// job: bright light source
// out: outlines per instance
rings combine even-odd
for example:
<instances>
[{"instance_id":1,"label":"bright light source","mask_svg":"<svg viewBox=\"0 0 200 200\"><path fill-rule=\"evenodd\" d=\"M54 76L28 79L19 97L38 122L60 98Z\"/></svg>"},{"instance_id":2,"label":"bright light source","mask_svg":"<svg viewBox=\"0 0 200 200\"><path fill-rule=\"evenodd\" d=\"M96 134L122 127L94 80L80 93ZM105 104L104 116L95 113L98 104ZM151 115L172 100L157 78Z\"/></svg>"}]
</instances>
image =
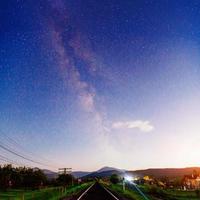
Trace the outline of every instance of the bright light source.
<instances>
[{"instance_id":1,"label":"bright light source","mask_svg":"<svg viewBox=\"0 0 200 200\"><path fill-rule=\"evenodd\" d=\"M125 176L124 179L129 182L132 182L133 181L133 177L129 176Z\"/></svg>"}]
</instances>

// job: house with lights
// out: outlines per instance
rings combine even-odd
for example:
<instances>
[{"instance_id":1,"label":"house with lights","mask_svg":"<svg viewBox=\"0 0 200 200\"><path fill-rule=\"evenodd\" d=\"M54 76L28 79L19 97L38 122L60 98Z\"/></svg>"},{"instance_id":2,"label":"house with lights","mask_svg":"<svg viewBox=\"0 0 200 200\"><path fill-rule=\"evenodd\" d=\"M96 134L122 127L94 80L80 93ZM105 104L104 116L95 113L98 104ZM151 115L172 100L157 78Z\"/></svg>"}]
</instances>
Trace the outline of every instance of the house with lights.
<instances>
[{"instance_id":1,"label":"house with lights","mask_svg":"<svg viewBox=\"0 0 200 200\"><path fill-rule=\"evenodd\" d=\"M184 176L183 183L184 188L187 189L200 189L200 175L195 174L197 175L191 174L193 175L188 175Z\"/></svg>"}]
</instances>

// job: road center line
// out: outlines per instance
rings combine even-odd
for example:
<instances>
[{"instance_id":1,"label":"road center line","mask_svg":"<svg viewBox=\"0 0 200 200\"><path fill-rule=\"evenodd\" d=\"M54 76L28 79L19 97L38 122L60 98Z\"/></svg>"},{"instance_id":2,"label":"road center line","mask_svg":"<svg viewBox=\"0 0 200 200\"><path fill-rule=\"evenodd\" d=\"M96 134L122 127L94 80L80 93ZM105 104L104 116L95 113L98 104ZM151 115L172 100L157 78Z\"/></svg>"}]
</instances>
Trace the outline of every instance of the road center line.
<instances>
[{"instance_id":1,"label":"road center line","mask_svg":"<svg viewBox=\"0 0 200 200\"><path fill-rule=\"evenodd\" d=\"M113 194L109 191L109 190L102 186L111 196L117 200L120 200Z\"/></svg>"},{"instance_id":2,"label":"road center line","mask_svg":"<svg viewBox=\"0 0 200 200\"><path fill-rule=\"evenodd\" d=\"M95 183L93 184L88 188L87 189L84 193L83 192L77 200L80 200L89 190L93 187Z\"/></svg>"}]
</instances>

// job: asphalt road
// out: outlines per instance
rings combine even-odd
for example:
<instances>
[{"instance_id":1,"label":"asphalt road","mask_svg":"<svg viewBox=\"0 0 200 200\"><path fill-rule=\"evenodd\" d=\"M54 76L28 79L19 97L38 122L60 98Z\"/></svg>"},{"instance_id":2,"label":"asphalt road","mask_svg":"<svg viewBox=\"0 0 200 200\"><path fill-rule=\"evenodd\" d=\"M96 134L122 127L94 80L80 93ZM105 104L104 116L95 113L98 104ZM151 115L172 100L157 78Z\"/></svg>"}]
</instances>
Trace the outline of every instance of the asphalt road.
<instances>
[{"instance_id":1,"label":"asphalt road","mask_svg":"<svg viewBox=\"0 0 200 200\"><path fill-rule=\"evenodd\" d=\"M82 194L82 195L77 198L77 200L120 200L111 193L105 189L98 183L96 182L88 191Z\"/></svg>"}]
</instances>

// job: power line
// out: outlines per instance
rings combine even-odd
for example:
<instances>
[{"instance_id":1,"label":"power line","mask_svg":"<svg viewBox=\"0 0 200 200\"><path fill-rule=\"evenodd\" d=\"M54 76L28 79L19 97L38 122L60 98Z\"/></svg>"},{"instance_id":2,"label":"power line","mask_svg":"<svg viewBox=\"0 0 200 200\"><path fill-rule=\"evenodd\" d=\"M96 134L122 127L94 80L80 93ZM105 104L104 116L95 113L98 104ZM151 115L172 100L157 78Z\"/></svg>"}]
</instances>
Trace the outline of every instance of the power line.
<instances>
[{"instance_id":1,"label":"power line","mask_svg":"<svg viewBox=\"0 0 200 200\"><path fill-rule=\"evenodd\" d=\"M5 157L5 156L0 155L0 160L1 160L9 164L17 165L18 166L22 166L23 164L17 162ZM29 167L31 166L23 165Z\"/></svg>"},{"instance_id":2,"label":"power line","mask_svg":"<svg viewBox=\"0 0 200 200\"><path fill-rule=\"evenodd\" d=\"M39 157L39 159L44 161L45 160L48 162L53 162L41 156L39 156L36 154L30 151L26 151L28 150L25 148L15 140L10 137L1 131L1 132L3 135L7 140L7 141L19 149L21 149L21 150L26 152L32 156L30 157L35 157L36 158L37 156L37 160ZM54 167L57 168L57 167L58 166Z\"/></svg>"},{"instance_id":3,"label":"power line","mask_svg":"<svg viewBox=\"0 0 200 200\"><path fill-rule=\"evenodd\" d=\"M0 147L5 150L17 156L29 161L37 164L43 165L44 164L37 161L35 161L26 157L23 156L9 149L1 144L0 143Z\"/></svg>"},{"instance_id":4,"label":"power line","mask_svg":"<svg viewBox=\"0 0 200 200\"><path fill-rule=\"evenodd\" d=\"M57 168L56 166L50 165L40 161L36 160L32 158L30 158L30 156L25 155L22 153L20 153L18 152L7 144L2 144L4 143L0 142L0 148L1 148L10 153L15 155L16 156L17 156L30 162L41 165L46 166L53 168ZM3 133L4 139L8 140L6 141L12 145L17 146L17 147L23 149L24 151L24 147L13 139L8 136L1 131L2 135ZM45 160L43 157L42 160ZM32 155L31 157L33 157Z\"/></svg>"},{"instance_id":5,"label":"power line","mask_svg":"<svg viewBox=\"0 0 200 200\"><path fill-rule=\"evenodd\" d=\"M52 167L52 166L39 162L24 156L6 147L0 143L0 148L1 148L10 153L19 157L23 159L31 162L37 164L45 166Z\"/></svg>"},{"instance_id":6,"label":"power line","mask_svg":"<svg viewBox=\"0 0 200 200\"><path fill-rule=\"evenodd\" d=\"M39 157L40 161L41 160L48 162L53 162L49 160L48 160L45 158L41 156L39 156L34 153L30 151L26 151L28 150L26 149L20 144L13 139L8 136L4 134L3 136L6 137L6 138L9 144L10 142L12 146L13 144L16 148L17 146L17 149L21 149L21 150L26 152L27 153L22 155L26 157L27 157L27 154L29 158L31 154L31 156L33 158L30 158L34 160L37 156L37 161ZM55 166L53 163L54 166L53 167L56 168L59 166ZM44 164L44 162L38 161L40 162ZM21 155L23 154L21 153L20 153ZM50 166L52 167L52 165ZM46 163L45 164L46 166Z\"/></svg>"}]
</instances>

